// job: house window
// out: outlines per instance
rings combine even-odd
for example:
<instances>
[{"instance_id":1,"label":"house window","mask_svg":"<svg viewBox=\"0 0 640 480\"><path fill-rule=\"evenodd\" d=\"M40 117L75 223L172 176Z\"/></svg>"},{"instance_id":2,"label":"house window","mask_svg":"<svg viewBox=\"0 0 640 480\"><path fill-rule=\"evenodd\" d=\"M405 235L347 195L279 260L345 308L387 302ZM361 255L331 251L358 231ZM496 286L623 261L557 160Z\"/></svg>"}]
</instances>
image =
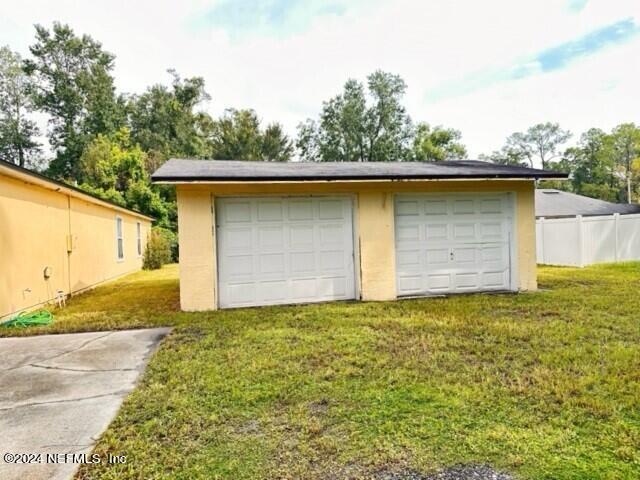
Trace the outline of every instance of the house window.
<instances>
[{"instance_id":1,"label":"house window","mask_svg":"<svg viewBox=\"0 0 640 480\"><path fill-rule=\"evenodd\" d=\"M137 222L136 226L137 230L137 252L138 256L142 256L142 240L141 223Z\"/></svg>"},{"instance_id":2,"label":"house window","mask_svg":"<svg viewBox=\"0 0 640 480\"><path fill-rule=\"evenodd\" d=\"M124 260L124 250L123 227L123 221L121 217L116 217L116 229L117 251L117 260Z\"/></svg>"}]
</instances>

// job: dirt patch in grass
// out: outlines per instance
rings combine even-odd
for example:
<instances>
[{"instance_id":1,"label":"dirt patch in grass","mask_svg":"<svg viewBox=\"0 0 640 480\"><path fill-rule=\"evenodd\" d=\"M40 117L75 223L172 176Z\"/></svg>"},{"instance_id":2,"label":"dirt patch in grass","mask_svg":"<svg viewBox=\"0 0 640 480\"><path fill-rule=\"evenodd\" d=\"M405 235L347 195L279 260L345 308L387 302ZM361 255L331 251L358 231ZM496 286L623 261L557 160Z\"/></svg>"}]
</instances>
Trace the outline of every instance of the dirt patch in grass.
<instances>
[{"instance_id":1,"label":"dirt patch in grass","mask_svg":"<svg viewBox=\"0 0 640 480\"><path fill-rule=\"evenodd\" d=\"M329 408L329 400L325 398L321 399L322 400L311 402L308 406L309 410L312 415L319 416L323 415L327 413Z\"/></svg>"},{"instance_id":2,"label":"dirt patch in grass","mask_svg":"<svg viewBox=\"0 0 640 480\"><path fill-rule=\"evenodd\" d=\"M376 473L372 476L372 480L514 480L513 476L499 472L487 465L459 465L444 469L434 474L424 474L414 470L386 471Z\"/></svg>"}]
</instances>

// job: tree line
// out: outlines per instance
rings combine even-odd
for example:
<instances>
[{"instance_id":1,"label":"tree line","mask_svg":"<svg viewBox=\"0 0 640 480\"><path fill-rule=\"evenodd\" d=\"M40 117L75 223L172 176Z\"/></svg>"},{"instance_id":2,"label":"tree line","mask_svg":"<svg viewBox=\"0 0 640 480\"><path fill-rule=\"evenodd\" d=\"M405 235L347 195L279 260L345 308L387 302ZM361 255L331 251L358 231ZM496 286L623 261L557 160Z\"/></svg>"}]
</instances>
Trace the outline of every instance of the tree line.
<instances>
[{"instance_id":1,"label":"tree line","mask_svg":"<svg viewBox=\"0 0 640 480\"><path fill-rule=\"evenodd\" d=\"M54 23L51 29L36 24L34 42L29 48L29 58L22 58L8 47L0 47L0 159L43 171L46 175L73 183L96 195L155 217L159 225L175 230L176 212L173 189L150 184L150 174L169 157L240 160L289 161L295 158L308 161L436 161L464 159L468 154L457 129L413 121L402 103L407 87L401 76L377 70L363 82L349 78L340 93L323 103L318 118L300 122L295 139L288 138L279 122L263 125L255 110L229 108L216 119L202 109L211 98L201 77L182 78L177 72L169 69L170 83L150 85L143 93L124 93L116 91L113 73L115 57L88 35L78 35L68 25ZM562 149L572 134L556 124L546 123L509 136L501 149L481 157L486 160L503 164L537 166L571 172L571 182L558 183L557 187L608 200L637 200L639 193L640 129L633 124L622 124L609 133L593 128L580 136L577 146ZM42 134L33 116L39 113L46 115L48 122L45 133L49 146L47 154L39 140Z\"/></svg>"},{"instance_id":2,"label":"tree line","mask_svg":"<svg viewBox=\"0 0 640 480\"><path fill-rule=\"evenodd\" d=\"M217 119L200 109L210 98L201 77L184 78L170 69L170 84L154 84L139 94L125 94L116 91L113 73L115 57L88 35L77 35L68 25L54 23L51 29L36 24L34 42L29 48L30 57L22 58L8 47L0 47L0 159L26 167L43 171L46 175L72 183L95 195L153 216L161 226L175 230L176 214L174 192L169 188L150 184L150 174L169 157L287 161L293 157L294 145L277 122L263 126L254 110L228 109ZM50 147L47 155L39 140L42 134L33 116L38 113L45 114L48 121L45 134Z\"/></svg>"},{"instance_id":3,"label":"tree line","mask_svg":"<svg viewBox=\"0 0 640 480\"><path fill-rule=\"evenodd\" d=\"M606 132L598 128L592 128L581 134L574 146L563 148L573 134L554 123L541 123L531 127L525 132L515 132L507 138L502 148L487 155L481 155L481 159L508 165L535 166L570 173L569 181L556 182L542 182L541 186L552 187L607 201L634 203L640 201L640 128L633 123L623 123Z\"/></svg>"}]
</instances>

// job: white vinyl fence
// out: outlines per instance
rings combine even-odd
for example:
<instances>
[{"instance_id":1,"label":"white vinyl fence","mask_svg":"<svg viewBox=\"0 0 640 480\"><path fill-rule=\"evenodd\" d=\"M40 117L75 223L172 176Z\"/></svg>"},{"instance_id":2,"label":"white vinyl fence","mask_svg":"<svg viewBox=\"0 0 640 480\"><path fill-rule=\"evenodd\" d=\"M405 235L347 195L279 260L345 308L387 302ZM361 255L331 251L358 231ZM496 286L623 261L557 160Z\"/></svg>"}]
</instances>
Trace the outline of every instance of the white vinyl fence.
<instances>
[{"instance_id":1,"label":"white vinyl fence","mask_svg":"<svg viewBox=\"0 0 640 480\"><path fill-rule=\"evenodd\" d=\"M536 245L537 262L543 264L573 266L581 267L597 263L640 260L640 214L628 215L615 214L604 216L584 217L580 216L568 218L547 219L541 218L536 221Z\"/></svg>"}]
</instances>

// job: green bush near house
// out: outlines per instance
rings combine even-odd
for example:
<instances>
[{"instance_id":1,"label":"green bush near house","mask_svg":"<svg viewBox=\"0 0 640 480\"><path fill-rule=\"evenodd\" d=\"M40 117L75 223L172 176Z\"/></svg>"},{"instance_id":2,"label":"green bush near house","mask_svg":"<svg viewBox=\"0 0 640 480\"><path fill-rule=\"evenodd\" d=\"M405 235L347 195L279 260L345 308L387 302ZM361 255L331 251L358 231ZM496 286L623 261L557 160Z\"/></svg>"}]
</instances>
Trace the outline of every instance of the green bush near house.
<instances>
[{"instance_id":1,"label":"green bush near house","mask_svg":"<svg viewBox=\"0 0 640 480\"><path fill-rule=\"evenodd\" d=\"M155 270L160 268L164 265L171 262L172 258L172 240L175 240L175 234L167 229L156 227L154 227L151 231L146 247L143 258L143 269L148 270Z\"/></svg>"},{"instance_id":2,"label":"green bush near house","mask_svg":"<svg viewBox=\"0 0 640 480\"><path fill-rule=\"evenodd\" d=\"M178 262L179 257L178 242L178 235L172 230L162 227L156 227L155 229L162 235L169 244L170 256L170 261L165 263L173 263Z\"/></svg>"}]
</instances>

